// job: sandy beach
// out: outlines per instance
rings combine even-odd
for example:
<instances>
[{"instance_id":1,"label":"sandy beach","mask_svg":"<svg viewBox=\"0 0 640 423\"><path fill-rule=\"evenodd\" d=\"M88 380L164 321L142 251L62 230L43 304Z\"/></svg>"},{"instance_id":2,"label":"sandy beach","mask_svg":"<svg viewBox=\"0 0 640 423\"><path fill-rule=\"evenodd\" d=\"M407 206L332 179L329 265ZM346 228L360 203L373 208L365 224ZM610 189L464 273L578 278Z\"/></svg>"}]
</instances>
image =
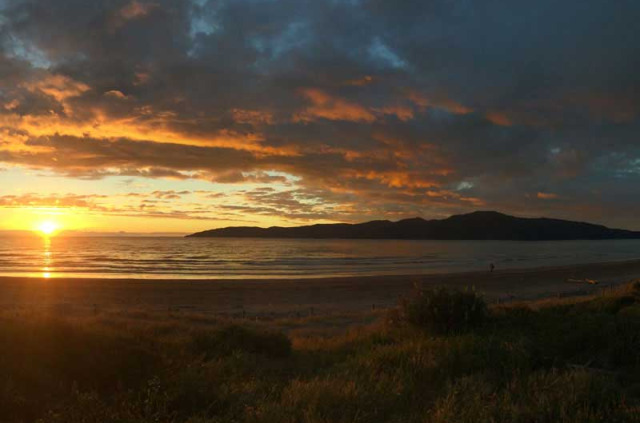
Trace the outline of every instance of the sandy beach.
<instances>
[{"instance_id":1,"label":"sandy beach","mask_svg":"<svg viewBox=\"0 0 640 423\"><path fill-rule=\"evenodd\" d=\"M428 275L410 275L324 278L317 279L241 280L179 280L38 278L0 277L0 304L5 310L51 308L62 312L83 309L137 309L187 311L210 313L278 314L296 312L331 312L362 311L392 306L403 296L411 292L414 285L429 286L441 285L458 288L473 287L491 303L593 293L640 277L640 260L615 263L604 263L562 267L475 272ZM598 281L595 285L587 283L586 279Z\"/></svg>"}]
</instances>

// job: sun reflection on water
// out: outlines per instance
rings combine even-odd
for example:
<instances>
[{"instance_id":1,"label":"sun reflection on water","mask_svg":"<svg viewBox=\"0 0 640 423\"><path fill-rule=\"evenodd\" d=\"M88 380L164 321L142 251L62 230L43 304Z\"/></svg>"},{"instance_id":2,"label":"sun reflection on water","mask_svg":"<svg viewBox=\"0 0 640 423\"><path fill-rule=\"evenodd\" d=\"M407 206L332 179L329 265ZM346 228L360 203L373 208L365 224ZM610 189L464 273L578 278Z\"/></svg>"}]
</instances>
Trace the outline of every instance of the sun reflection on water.
<instances>
[{"instance_id":1,"label":"sun reflection on water","mask_svg":"<svg viewBox=\"0 0 640 423\"><path fill-rule=\"evenodd\" d=\"M51 237L44 237L43 255L43 259L42 276L43 278L47 279L51 277L52 266Z\"/></svg>"}]
</instances>

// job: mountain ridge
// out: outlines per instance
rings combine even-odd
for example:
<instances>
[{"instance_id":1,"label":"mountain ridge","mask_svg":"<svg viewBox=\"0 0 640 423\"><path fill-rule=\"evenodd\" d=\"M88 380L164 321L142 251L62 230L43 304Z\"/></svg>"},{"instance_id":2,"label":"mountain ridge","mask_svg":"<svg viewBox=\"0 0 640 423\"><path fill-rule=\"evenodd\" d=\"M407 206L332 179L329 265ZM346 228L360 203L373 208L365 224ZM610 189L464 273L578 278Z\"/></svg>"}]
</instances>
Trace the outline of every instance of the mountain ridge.
<instances>
[{"instance_id":1,"label":"mountain ridge","mask_svg":"<svg viewBox=\"0 0 640 423\"><path fill-rule=\"evenodd\" d=\"M187 237L239 237L272 238L353 239L404 239L427 240L527 240L531 241L556 240L640 239L640 232L622 229L614 229L601 225L583 222L542 217L538 218L526 218L513 216L495 211L475 211L467 214L453 215L447 218L426 220L420 217L409 218L397 221L377 220L353 224L344 223L330 224L317 224L293 227L284 227L274 226L266 228L244 226L213 229L187 235Z\"/></svg>"}]
</instances>

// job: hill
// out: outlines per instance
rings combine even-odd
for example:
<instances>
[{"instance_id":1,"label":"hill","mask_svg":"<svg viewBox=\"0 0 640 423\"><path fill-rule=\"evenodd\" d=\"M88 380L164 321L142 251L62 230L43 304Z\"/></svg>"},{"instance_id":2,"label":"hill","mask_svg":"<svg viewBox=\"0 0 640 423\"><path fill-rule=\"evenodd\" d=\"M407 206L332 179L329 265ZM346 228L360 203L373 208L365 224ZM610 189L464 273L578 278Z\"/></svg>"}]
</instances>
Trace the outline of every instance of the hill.
<instances>
[{"instance_id":1,"label":"hill","mask_svg":"<svg viewBox=\"0 0 640 423\"><path fill-rule=\"evenodd\" d=\"M394 222L382 220L356 224L322 224L294 227L231 227L209 230L188 235L188 237L230 237L344 239L412 239L435 240L589 240L616 239L640 239L640 232L609 228L602 225L548 218L524 218L512 216L493 211L478 211L468 214L456 215L440 220L427 220L420 218L407 219Z\"/></svg>"}]
</instances>

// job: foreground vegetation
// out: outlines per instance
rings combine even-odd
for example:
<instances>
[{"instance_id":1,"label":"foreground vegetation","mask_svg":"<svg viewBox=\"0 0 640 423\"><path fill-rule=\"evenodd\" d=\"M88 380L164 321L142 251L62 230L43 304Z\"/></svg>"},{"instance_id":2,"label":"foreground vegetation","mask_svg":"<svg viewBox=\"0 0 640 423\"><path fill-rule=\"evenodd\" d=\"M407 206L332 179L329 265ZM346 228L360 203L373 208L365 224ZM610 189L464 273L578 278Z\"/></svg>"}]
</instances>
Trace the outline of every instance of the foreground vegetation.
<instances>
[{"instance_id":1,"label":"foreground vegetation","mask_svg":"<svg viewBox=\"0 0 640 423\"><path fill-rule=\"evenodd\" d=\"M183 316L161 318L143 313L133 316L98 316L75 318L5 313L0 319L0 422L116 423L137 422L279 422L627 422L640 421L640 282L601 296L585 299L516 304L488 308L473 292L420 291L373 324L330 335L288 330L296 322L283 322L277 331L271 326Z\"/></svg>"}]
</instances>

